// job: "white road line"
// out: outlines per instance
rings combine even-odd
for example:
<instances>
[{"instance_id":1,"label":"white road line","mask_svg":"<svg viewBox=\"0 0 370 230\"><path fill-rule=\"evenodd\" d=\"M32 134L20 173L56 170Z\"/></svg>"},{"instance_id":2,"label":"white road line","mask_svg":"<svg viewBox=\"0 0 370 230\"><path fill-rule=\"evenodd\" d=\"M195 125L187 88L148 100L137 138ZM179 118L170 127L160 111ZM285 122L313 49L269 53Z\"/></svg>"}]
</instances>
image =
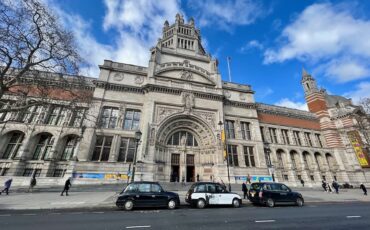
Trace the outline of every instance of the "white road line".
<instances>
[{"instance_id":1,"label":"white road line","mask_svg":"<svg viewBox=\"0 0 370 230\"><path fill-rule=\"evenodd\" d=\"M127 226L126 229L130 229L141 228L148 228L152 227L149 225L145 225L147 226Z\"/></svg>"},{"instance_id":2,"label":"white road line","mask_svg":"<svg viewBox=\"0 0 370 230\"><path fill-rule=\"evenodd\" d=\"M361 218L361 216L345 216L348 218Z\"/></svg>"},{"instance_id":3,"label":"white road line","mask_svg":"<svg viewBox=\"0 0 370 230\"><path fill-rule=\"evenodd\" d=\"M12 216L10 214L1 214L0 217L5 217Z\"/></svg>"},{"instance_id":4,"label":"white road line","mask_svg":"<svg viewBox=\"0 0 370 230\"><path fill-rule=\"evenodd\" d=\"M257 220L254 222L259 223L264 223L275 222L275 220Z\"/></svg>"},{"instance_id":5,"label":"white road line","mask_svg":"<svg viewBox=\"0 0 370 230\"><path fill-rule=\"evenodd\" d=\"M83 214L83 212L72 212L68 214L74 214L75 215L79 214Z\"/></svg>"},{"instance_id":6,"label":"white road line","mask_svg":"<svg viewBox=\"0 0 370 230\"><path fill-rule=\"evenodd\" d=\"M105 212L92 212L95 214L103 214Z\"/></svg>"}]
</instances>

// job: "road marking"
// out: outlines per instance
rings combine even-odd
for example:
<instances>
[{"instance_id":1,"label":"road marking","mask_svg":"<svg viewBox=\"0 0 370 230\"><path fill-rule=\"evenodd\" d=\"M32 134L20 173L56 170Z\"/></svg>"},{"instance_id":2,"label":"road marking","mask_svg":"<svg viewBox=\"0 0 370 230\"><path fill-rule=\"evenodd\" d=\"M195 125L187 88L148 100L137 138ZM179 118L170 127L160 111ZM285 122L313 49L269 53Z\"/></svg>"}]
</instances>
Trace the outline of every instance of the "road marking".
<instances>
[{"instance_id":1,"label":"road marking","mask_svg":"<svg viewBox=\"0 0 370 230\"><path fill-rule=\"evenodd\" d=\"M105 212L92 212L95 214L103 214Z\"/></svg>"},{"instance_id":2,"label":"road marking","mask_svg":"<svg viewBox=\"0 0 370 230\"><path fill-rule=\"evenodd\" d=\"M0 217L7 217L12 215L9 214L4 214L0 215Z\"/></svg>"},{"instance_id":3,"label":"road marking","mask_svg":"<svg viewBox=\"0 0 370 230\"><path fill-rule=\"evenodd\" d=\"M49 215L60 215L62 213L49 213Z\"/></svg>"},{"instance_id":4,"label":"road marking","mask_svg":"<svg viewBox=\"0 0 370 230\"><path fill-rule=\"evenodd\" d=\"M345 216L348 218L361 218L361 216Z\"/></svg>"},{"instance_id":5,"label":"road marking","mask_svg":"<svg viewBox=\"0 0 370 230\"><path fill-rule=\"evenodd\" d=\"M264 223L275 222L275 220L257 220L254 222L259 223Z\"/></svg>"},{"instance_id":6,"label":"road marking","mask_svg":"<svg viewBox=\"0 0 370 230\"><path fill-rule=\"evenodd\" d=\"M152 227L149 225L145 225L147 226L127 226L126 229L130 229L141 228L148 228Z\"/></svg>"},{"instance_id":7,"label":"road marking","mask_svg":"<svg viewBox=\"0 0 370 230\"><path fill-rule=\"evenodd\" d=\"M68 213L71 214L75 215L82 214L84 213L82 212L70 212L72 213Z\"/></svg>"},{"instance_id":8,"label":"road marking","mask_svg":"<svg viewBox=\"0 0 370 230\"><path fill-rule=\"evenodd\" d=\"M37 214L31 213L26 214L28 213L24 214L21 215L28 216L35 216Z\"/></svg>"}]
</instances>

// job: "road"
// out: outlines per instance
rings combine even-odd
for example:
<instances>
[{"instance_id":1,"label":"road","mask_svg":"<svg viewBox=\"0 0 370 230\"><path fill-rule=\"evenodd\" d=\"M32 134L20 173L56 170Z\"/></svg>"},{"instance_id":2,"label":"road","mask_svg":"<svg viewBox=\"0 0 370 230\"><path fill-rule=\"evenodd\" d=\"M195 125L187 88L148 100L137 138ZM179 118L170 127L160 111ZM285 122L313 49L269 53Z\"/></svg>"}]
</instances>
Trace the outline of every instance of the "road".
<instances>
[{"instance_id":1,"label":"road","mask_svg":"<svg viewBox=\"0 0 370 230\"><path fill-rule=\"evenodd\" d=\"M370 214L369 203L365 202L345 202L343 203L332 203L308 204L303 207L287 206L283 206L272 208L251 206L239 208L217 207L200 210L196 209L184 208L174 210L158 209L160 210L151 209L137 210L130 212L114 210L116 209L91 210L39 211L9 211L5 210L0 212L0 217L1 229L13 230L36 229L40 230L47 229L59 230L86 229L91 230L100 229L112 230L133 229L209 229L215 230L220 229L309 229L368 229L370 225Z\"/></svg>"}]
</instances>

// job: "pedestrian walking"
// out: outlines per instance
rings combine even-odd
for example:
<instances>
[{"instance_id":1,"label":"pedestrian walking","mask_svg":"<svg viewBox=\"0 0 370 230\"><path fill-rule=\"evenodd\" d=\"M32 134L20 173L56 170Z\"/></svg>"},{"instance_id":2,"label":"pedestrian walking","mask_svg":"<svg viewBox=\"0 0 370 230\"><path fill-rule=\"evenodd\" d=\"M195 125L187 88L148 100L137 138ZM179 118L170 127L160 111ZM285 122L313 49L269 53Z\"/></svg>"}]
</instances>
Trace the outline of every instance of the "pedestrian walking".
<instances>
[{"instance_id":1,"label":"pedestrian walking","mask_svg":"<svg viewBox=\"0 0 370 230\"><path fill-rule=\"evenodd\" d=\"M251 177L248 173L247 178L247 183L250 184L251 182Z\"/></svg>"},{"instance_id":2,"label":"pedestrian walking","mask_svg":"<svg viewBox=\"0 0 370 230\"><path fill-rule=\"evenodd\" d=\"M182 176L182 185L185 186L186 185L185 182L185 176Z\"/></svg>"},{"instance_id":3,"label":"pedestrian walking","mask_svg":"<svg viewBox=\"0 0 370 230\"><path fill-rule=\"evenodd\" d=\"M243 182L242 186L243 196L244 194L244 198L245 200L247 196L248 198L248 193L247 195L248 190L245 182Z\"/></svg>"},{"instance_id":4,"label":"pedestrian walking","mask_svg":"<svg viewBox=\"0 0 370 230\"><path fill-rule=\"evenodd\" d=\"M62 197L64 192L66 193L66 196L68 196L68 192L71 186L71 184L70 179L72 178L68 178L65 183L64 189L61 194Z\"/></svg>"},{"instance_id":5,"label":"pedestrian walking","mask_svg":"<svg viewBox=\"0 0 370 230\"><path fill-rule=\"evenodd\" d=\"M367 196L367 190L364 184L362 183L361 183L360 187L363 191L365 196L366 194Z\"/></svg>"},{"instance_id":6,"label":"pedestrian walking","mask_svg":"<svg viewBox=\"0 0 370 230\"><path fill-rule=\"evenodd\" d=\"M327 192L327 185L326 181L322 180L322 186L325 192Z\"/></svg>"},{"instance_id":7,"label":"pedestrian walking","mask_svg":"<svg viewBox=\"0 0 370 230\"><path fill-rule=\"evenodd\" d=\"M327 185L326 184L328 191L328 192L332 193L333 191L331 187L330 183L326 183Z\"/></svg>"},{"instance_id":8,"label":"pedestrian walking","mask_svg":"<svg viewBox=\"0 0 370 230\"><path fill-rule=\"evenodd\" d=\"M210 181L213 182L213 178L211 174L210 177Z\"/></svg>"},{"instance_id":9,"label":"pedestrian walking","mask_svg":"<svg viewBox=\"0 0 370 230\"><path fill-rule=\"evenodd\" d=\"M335 190L336 194L339 194L339 185L335 180L332 182L332 186Z\"/></svg>"},{"instance_id":10,"label":"pedestrian walking","mask_svg":"<svg viewBox=\"0 0 370 230\"><path fill-rule=\"evenodd\" d=\"M303 187L304 187L304 183L305 183L303 179L300 180L300 181Z\"/></svg>"},{"instance_id":11,"label":"pedestrian walking","mask_svg":"<svg viewBox=\"0 0 370 230\"><path fill-rule=\"evenodd\" d=\"M33 188L35 187L37 182L34 174L30 181L30 186L29 184L28 192L33 192Z\"/></svg>"},{"instance_id":12,"label":"pedestrian walking","mask_svg":"<svg viewBox=\"0 0 370 230\"><path fill-rule=\"evenodd\" d=\"M5 181L4 185L4 189L0 192L0 196L3 192L5 192L7 196L9 194L9 190L11 186L12 182L12 178L11 178L7 180L8 181Z\"/></svg>"},{"instance_id":13,"label":"pedestrian walking","mask_svg":"<svg viewBox=\"0 0 370 230\"><path fill-rule=\"evenodd\" d=\"M199 176L199 174L197 174L197 182L199 182L200 181Z\"/></svg>"}]
</instances>

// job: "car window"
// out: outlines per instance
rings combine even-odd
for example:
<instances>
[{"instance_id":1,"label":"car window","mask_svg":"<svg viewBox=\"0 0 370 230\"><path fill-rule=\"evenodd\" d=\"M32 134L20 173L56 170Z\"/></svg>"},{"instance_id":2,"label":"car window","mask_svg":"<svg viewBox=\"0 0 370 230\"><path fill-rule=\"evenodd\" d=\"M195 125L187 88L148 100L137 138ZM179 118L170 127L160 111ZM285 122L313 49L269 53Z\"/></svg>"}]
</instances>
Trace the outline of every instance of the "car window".
<instances>
[{"instance_id":1,"label":"car window","mask_svg":"<svg viewBox=\"0 0 370 230\"><path fill-rule=\"evenodd\" d=\"M207 184L207 192L214 193L216 192L216 189L214 184Z\"/></svg>"},{"instance_id":2,"label":"car window","mask_svg":"<svg viewBox=\"0 0 370 230\"><path fill-rule=\"evenodd\" d=\"M139 184L138 188L139 192L145 192L143 193L147 192L151 192L151 184Z\"/></svg>"},{"instance_id":3,"label":"car window","mask_svg":"<svg viewBox=\"0 0 370 230\"><path fill-rule=\"evenodd\" d=\"M261 188L261 184L255 183L253 184L251 184L251 189L258 190Z\"/></svg>"},{"instance_id":4,"label":"car window","mask_svg":"<svg viewBox=\"0 0 370 230\"><path fill-rule=\"evenodd\" d=\"M201 185L196 186L194 190L194 192L206 192L206 185L204 184L199 184Z\"/></svg>"},{"instance_id":5,"label":"car window","mask_svg":"<svg viewBox=\"0 0 370 230\"><path fill-rule=\"evenodd\" d=\"M157 184L152 184L151 187L151 192L160 193L162 190L161 186Z\"/></svg>"},{"instance_id":6,"label":"car window","mask_svg":"<svg viewBox=\"0 0 370 230\"><path fill-rule=\"evenodd\" d=\"M273 190L272 186L270 185L272 184L266 184L263 186L263 190L265 190L269 191Z\"/></svg>"},{"instance_id":7,"label":"car window","mask_svg":"<svg viewBox=\"0 0 370 230\"><path fill-rule=\"evenodd\" d=\"M129 192L136 192L138 187L137 184L132 184L128 185L125 189L124 192L128 193Z\"/></svg>"},{"instance_id":8,"label":"car window","mask_svg":"<svg viewBox=\"0 0 370 230\"><path fill-rule=\"evenodd\" d=\"M225 192L225 189L220 185L215 185L216 193L221 193Z\"/></svg>"},{"instance_id":9,"label":"car window","mask_svg":"<svg viewBox=\"0 0 370 230\"><path fill-rule=\"evenodd\" d=\"M286 185L282 184L281 186L281 190L286 191L290 191L290 190Z\"/></svg>"},{"instance_id":10,"label":"car window","mask_svg":"<svg viewBox=\"0 0 370 230\"><path fill-rule=\"evenodd\" d=\"M276 191L281 191L282 189L281 188L281 184L271 184L270 187L271 185L271 190Z\"/></svg>"}]
</instances>

